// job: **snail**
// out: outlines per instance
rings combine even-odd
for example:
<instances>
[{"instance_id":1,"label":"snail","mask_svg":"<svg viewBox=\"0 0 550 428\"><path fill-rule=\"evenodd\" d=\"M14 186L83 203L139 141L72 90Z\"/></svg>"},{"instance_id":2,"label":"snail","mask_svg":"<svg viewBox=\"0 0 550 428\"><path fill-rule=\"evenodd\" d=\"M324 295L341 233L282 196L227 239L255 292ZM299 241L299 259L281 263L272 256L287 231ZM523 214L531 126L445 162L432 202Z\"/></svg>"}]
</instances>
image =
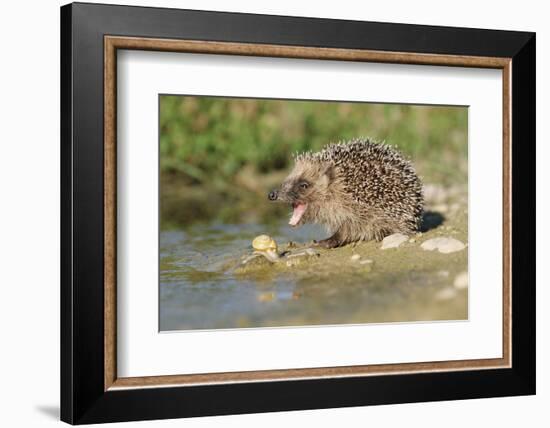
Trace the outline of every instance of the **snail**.
<instances>
[{"instance_id":1,"label":"snail","mask_svg":"<svg viewBox=\"0 0 550 428\"><path fill-rule=\"evenodd\" d=\"M274 239L267 235L259 235L253 240L252 245L254 249L254 254L261 255L271 262L278 262L280 258L278 251L277 244Z\"/></svg>"},{"instance_id":2,"label":"snail","mask_svg":"<svg viewBox=\"0 0 550 428\"><path fill-rule=\"evenodd\" d=\"M252 242L253 253L247 256L242 260L241 265L247 264L253 260L263 257L271 263L275 263L286 260L287 261L286 266L293 266L299 263L298 258L302 257L315 256L319 258L320 254L311 248L307 248L299 250L287 250L280 253L278 251L278 247L276 241L271 237L265 234L257 236Z\"/></svg>"}]
</instances>

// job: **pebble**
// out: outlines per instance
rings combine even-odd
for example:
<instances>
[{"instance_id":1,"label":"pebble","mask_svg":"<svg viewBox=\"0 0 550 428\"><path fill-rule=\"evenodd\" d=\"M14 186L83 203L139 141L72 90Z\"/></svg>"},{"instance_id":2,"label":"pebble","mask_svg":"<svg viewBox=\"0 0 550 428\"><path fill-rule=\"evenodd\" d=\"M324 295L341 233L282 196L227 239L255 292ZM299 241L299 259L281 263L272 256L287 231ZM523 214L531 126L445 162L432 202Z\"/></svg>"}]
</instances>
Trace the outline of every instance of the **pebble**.
<instances>
[{"instance_id":1,"label":"pebble","mask_svg":"<svg viewBox=\"0 0 550 428\"><path fill-rule=\"evenodd\" d=\"M294 258L286 261L286 266L288 267L292 267L300 264L301 260L298 258Z\"/></svg>"},{"instance_id":2,"label":"pebble","mask_svg":"<svg viewBox=\"0 0 550 428\"><path fill-rule=\"evenodd\" d=\"M456 289L466 289L468 286L468 272L461 272L461 273L457 275L455 279L453 284Z\"/></svg>"},{"instance_id":3,"label":"pebble","mask_svg":"<svg viewBox=\"0 0 550 428\"><path fill-rule=\"evenodd\" d=\"M275 294L274 292L265 292L258 295L257 296L257 300L260 302L269 302L275 300L276 295Z\"/></svg>"},{"instance_id":4,"label":"pebble","mask_svg":"<svg viewBox=\"0 0 550 428\"><path fill-rule=\"evenodd\" d=\"M454 252L462 250L467 246L460 241L454 238L446 237L439 237L437 238L433 238L425 241L421 244L421 248L428 251L438 250L440 252L445 254Z\"/></svg>"},{"instance_id":5,"label":"pebble","mask_svg":"<svg viewBox=\"0 0 550 428\"><path fill-rule=\"evenodd\" d=\"M359 260L361 256L359 254L355 254L351 256L351 260L353 261L357 261Z\"/></svg>"},{"instance_id":6,"label":"pebble","mask_svg":"<svg viewBox=\"0 0 550 428\"><path fill-rule=\"evenodd\" d=\"M298 299L302 298L303 294L300 292L296 292L296 291L292 293L292 300L300 300Z\"/></svg>"},{"instance_id":7,"label":"pebble","mask_svg":"<svg viewBox=\"0 0 550 428\"><path fill-rule=\"evenodd\" d=\"M381 248L382 250L392 248L397 248L406 241L409 239L406 235L400 233L396 233L388 236L383 239Z\"/></svg>"},{"instance_id":8,"label":"pebble","mask_svg":"<svg viewBox=\"0 0 550 428\"><path fill-rule=\"evenodd\" d=\"M410 238L408 242L411 243L415 243L416 241L416 239L412 238Z\"/></svg>"},{"instance_id":9,"label":"pebble","mask_svg":"<svg viewBox=\"0 0 550 428\"><path fill-rule=\"evenodd\" d=\"M320 254L311 248L307 248L303 250L295 252L288 252L285 254L283 254L286 258L288 260L295 258L303 258L307 256L313 257L314 256L319 258Z\"/></svg>"},{"instance_id":10,"label":"pebble","mask_svg":"<svg viewBox=\"0 0 550 428\"><path fill-rule=\"evenodd\" d=\"M455 297L457 294L456 290L452 288L448 287L438 291L435 296L436 300L449 300Z\"/></svg>"},{"instance_id":11,"label":"pebble","mask_svg":"<svg viewBox=\"0 0 550 428\"><path fill-rule=\"evenodd\" d=\"M366 259L361 261L360 260L360 264L372 264L373 262L374 261L370 259Z\"/></svg>"}]
</instances>

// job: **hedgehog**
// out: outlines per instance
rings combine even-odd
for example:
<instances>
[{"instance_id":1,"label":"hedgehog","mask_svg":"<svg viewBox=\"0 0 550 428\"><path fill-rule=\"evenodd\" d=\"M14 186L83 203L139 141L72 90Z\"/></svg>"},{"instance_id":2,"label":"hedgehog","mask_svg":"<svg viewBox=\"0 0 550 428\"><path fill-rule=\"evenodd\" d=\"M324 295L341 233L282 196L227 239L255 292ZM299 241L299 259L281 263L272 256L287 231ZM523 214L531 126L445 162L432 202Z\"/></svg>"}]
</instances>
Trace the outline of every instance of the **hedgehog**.
<instances>
[{"instance_id":1,"label":"hedgehog","mask_svg":"<svg viewBox=\"0 0 550 428\"><path fill-rule=\"evenodd\" d=\"M292 210L289 224L294 227L307 223L315 223L323 225L329 234L328 238L314 243L329 249L360 241L380 240L389 234L399 233L410 235L417 231L420 226L423 209L422 184L411 163L400 154L395 148L368 138L360 138L349 141L328 144L320 152L305 152L294 156L295 166L280 187L268 193L268 200L290 203Z\"/></svg>"}]
</instances>

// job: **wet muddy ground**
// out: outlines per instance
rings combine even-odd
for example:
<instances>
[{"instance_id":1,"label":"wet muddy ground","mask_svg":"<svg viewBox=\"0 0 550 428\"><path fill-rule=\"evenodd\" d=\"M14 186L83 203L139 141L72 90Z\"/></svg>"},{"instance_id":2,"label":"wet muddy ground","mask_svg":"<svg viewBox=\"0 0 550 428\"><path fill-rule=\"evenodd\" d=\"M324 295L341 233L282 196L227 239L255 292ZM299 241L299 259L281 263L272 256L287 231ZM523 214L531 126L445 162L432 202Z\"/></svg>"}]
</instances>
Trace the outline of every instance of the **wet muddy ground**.
<instances>
[{"instance_id":1,"label":"wet muddy ground","mask_svg":"<svg viewBox=\"0 0 550 428\"><path fill-rule=\"evenodd\" d=\"M268 226L253 223L233 224L221 223L195 224L184 229L162 230L160 238L160 330L212 329L396 322L410 322L444 320L464 320L468 318L467 268L468 248L448 253L424 250L421 246L425 241L438 237L455 239L467 245L467 199L466 186L444 187L429 185L425 187L426 213L422 232L410 237L397 248L381 249L382 242L367 242L331 250L317 249L319 256L302 257L273 264L262 258L243 265L242 260L252 253L251 242L256 235L268 234L278 242L280 253L288 248L289 240L296 244L292 250L309 247L311 240L325 237L323 230L314 226L292 229L286 224L287 218Z\"/></svg>"}]
</instances>

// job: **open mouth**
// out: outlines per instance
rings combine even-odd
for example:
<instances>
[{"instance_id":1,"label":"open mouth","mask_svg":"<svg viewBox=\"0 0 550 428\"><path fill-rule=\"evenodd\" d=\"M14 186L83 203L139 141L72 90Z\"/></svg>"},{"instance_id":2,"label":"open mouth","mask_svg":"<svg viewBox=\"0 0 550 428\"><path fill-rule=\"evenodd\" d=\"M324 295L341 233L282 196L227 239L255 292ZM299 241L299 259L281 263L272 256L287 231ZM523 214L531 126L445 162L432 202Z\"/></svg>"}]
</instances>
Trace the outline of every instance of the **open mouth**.
<instances>
[{"instance_id":1,"label":"open mouth","mask_svg":"<svg viewBox=\"0 0 550 428\"><path fill-rule=\"evenodd\" d=\"M296 202L292 204L293 212L291 217L288 223L292 226L296 226L300 221L307 207L307 203L298 202Z\"/></svg>"}]
</instances>

